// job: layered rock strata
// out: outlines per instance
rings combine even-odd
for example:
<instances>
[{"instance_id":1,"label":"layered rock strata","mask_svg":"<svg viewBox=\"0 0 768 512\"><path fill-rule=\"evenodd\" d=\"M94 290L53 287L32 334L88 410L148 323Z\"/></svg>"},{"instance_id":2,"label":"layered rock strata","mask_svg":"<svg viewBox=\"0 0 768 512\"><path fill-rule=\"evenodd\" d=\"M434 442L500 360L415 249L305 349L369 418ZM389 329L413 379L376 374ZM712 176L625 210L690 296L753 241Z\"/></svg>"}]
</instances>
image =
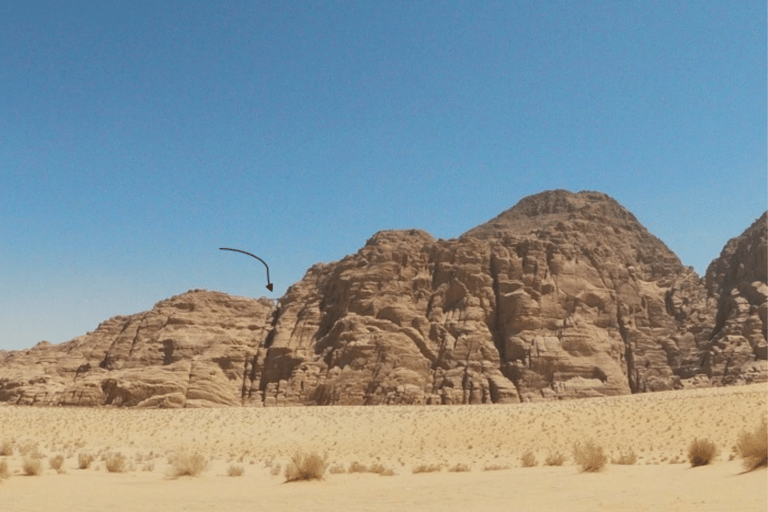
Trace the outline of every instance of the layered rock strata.
<instances>
[{"instance_id":1,"label":"layered rock strata","mask_svg":"<svg viewBox=\"0 0 768 512\"><path fill-rule=\"evenodd\" d=\"M275 304L271 300L234 297L222 293L194 290L158 303L152 311L105 321L95 331L60 345L41 344L29 350L0 353L0 401L23 404L170 407L357 404L419 404L506 403L612 395L704 385L766 381L766 222L765 215L741 236L731 240L702 280L625 209L603 193L553 190L525 198L513 208L454 240L437 240L420 230L378 232L356 253L334 263L316 265Z\"/></svg>"}]
</instances>

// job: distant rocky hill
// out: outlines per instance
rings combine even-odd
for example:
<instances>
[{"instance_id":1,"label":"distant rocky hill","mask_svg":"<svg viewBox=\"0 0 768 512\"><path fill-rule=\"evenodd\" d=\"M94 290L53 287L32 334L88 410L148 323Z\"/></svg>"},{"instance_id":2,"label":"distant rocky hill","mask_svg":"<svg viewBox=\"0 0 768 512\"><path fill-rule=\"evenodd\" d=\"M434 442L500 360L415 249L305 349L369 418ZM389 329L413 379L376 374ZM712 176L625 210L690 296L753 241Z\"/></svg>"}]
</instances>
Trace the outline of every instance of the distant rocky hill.
<instances>
[{"instance_id":1,"label":"distant rocky hill","mask_svg":"<svg viewBox=\"0 0 768 512\"><path fill-rule=\"evenodd\" d=\"M0 353L0 402L47 405L170 407L378 404L509 403L613 395L688 387L768 381L766 331L768 304L766 215L730 242L701 279L642 226L632 214L604 193L554 190L525 198L508 211L453 240L436 240L423 230L377 232L358 252L332 264L317 264L277 302L230 296L224 293L196 290L162 301L146 313L109 319L89 333L59 345L41 343L32 349Z\"/></svg>"}]
</instances>

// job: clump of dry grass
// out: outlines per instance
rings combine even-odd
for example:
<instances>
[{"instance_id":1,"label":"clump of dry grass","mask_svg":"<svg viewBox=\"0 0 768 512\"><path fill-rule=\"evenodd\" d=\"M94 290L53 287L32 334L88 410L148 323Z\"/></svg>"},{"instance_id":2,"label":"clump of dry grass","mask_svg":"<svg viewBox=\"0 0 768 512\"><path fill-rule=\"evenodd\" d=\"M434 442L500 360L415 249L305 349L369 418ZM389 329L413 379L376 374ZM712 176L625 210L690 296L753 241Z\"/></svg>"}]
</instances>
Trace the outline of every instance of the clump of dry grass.
<instances>
[{"instance_id":1,"label":"clump of dry grass","mask_svg":"<svg viewBox=\"0 0 768 512\"><path fill-rule=\"evenodd\" d=\"M285 474L286 482L305 480L319 480L323 479L325 470L325 462L322 457L315 453L310 453L298 452L292 456L291 461L286 468Z\"/></svg>"},{"instance_id":2,"label":"clump of dry grass","mask_svg":"<svg viewBox=\"0 0 768 512\"><path fill-rule=\"evenodd\" d=\"M510 469L510 466L506 465L498 464L489 464L489 465L484 466L483 471L492 471L505 470Z\"/></svg>"},{"instance_id":3,"label":"clump of dry grass","mask_svg":"<svg viewBox=\"0 0 768 512\"><path fill-rule=\"evenodd\" d=\"M357 461L353 461L350 465L348 469L348 473L364 473L369 471L368 467L362 464Z\"/></svg>"},{"instance_id":4,"label":"clump of dry grass","mask_svg":"<svg viewBox=\"0 0 768 512\"><path fill-rule=\"evenodd\" d=\"M433 464L429 465L423 464L412 468L412 473L415 474L422 473L439 472L442 470L442 466L438 464Z\"/></svg>"},{"instance_id":5,"label":"clump of dry grass","mask_svg":"<svg viewBox=\"0 0 768 512\"><path fill-rule=\"evenodd\" d=\"M231 464L228 469L228 473L227 471L228 476L233 477L238 477L243 475L245 470L246 469L242 466Z\"/></svg>"},{"instance_id":6,"label":"clump of dry grass","mask_svg":"<svg viewBox=\"0 0 768 512\"><path fill-rule=\"evenodd\" d=\"M637 454L631 449L626 452L621 452L619 456L611 461L613 464L622 465L632 465L636 464L637 460Z\"/></svg>"},{"instance_id":7,"label":"clump of dry grass","mask_svg":"<svg viewBox=\"0 0 768 512\"><path fill-rule=\"evenodd\" d=\"M55 470L60 474L63 472L62 467L64 460L65 460L63 455L59 454L49 459L49 464L51 468Z\"/></svg>"},{"instance_id":8,"label":"clump of dry grass","mask_svg":"<svg viewBox=\"0 0 768 512\"><path fill-rule=\"evenodd\" d=\"M81 452L78 456L78 469L88 469L94 459L94 457L91 453Z\"/></svg>"},{"instance_id":9,"label":"clump of dry grass","mask_svg":"<svg viewBox=\"0 0 768 512\"><path fill-rule=\"evenodd\" d=\"M12 456L13 454L13 443L8 440L4 440L0 446L0 456Z\"/></svg>"},{"instance_id":10,"label":"clump of dry grass","mask_svg":"<svg viewBox=\"0 0 768 512\"><path fill-rule=\"evenodd\" d=\"M120 453L111 453L105 455L104 458L105 466L110 473L121 473L126 472L128 468L127 459Z\"/></svg>"},{"instance_id":11,"label":"clump of dry grass","mask_svg":"<svg viewBox=\"0 0 768 512\"><path fill-rule=\"evenodd\" d=\"M528 451L522 455L521 459L521 463L523 467L535 467L538 463L535 456L531 451Z\"/></svg>"},{"instance_id":12,"label":"clump of dry grass","mask_svg":"<svg viewBox=\"0 0 768 512\"><path fill-rule=\"evenodd\" d=\"M761 424L752 433L744 431L740 433L736 447L741 458L743 466L747 471L751 471L761 467L768 467L768 421L764 418Z\"/></svg>"},{"instance_id":13,"label":"clump of dry grass","mask_svg":"<svg viewBox=\"0 0 768 512\"><path fill-rule=\"evenodd\" d=\"M603 453L603 448L597 445L592 441L590 440L583 446L579 444L574 445L574 459L576 463L580 468L582 472L597 472L602 470L605 466L608 460L607 456Z\"/></svg>"},{"instance_id":14,"label":"clump of dry grass","mask_svg":"<svg viewBox=\"0 0 768 512\"><path fill-rule=\"evenodd\" d=\"M22 463L22 468L25 475L30 476L39 476L43 474L43 468L41 459L37 456L24 456Z\"/></svg>"},{"instance_id":15,"label":"clump of dry grass","mask_svg":"<svg viewBox=\"0 0 768 512\"><path fill-rule=\"evenodd\" d=\"M342 474L346 472L346 470L343 466L339 465L335 465L330 467L329 467L328 471L332 474Z\"/></svg>"},{"instance_id":16,"label":"clump of dry grass","mask_svg":"<svg viewBox=\"0 0 768 512\"><path fill-rule=\"evenodd\" d=\"M546 457L545 462L545 466L562 466L565 461L565 456L558 452L556 453L551 453Z\"/></svg>"},{"instance_id":17,"label":"clump of dry grass","mask_svg":"<svg viewBox=\"0 0 768 512\"><path fill-rule=\"evenodd\" d=\"M172 456L168 458L171 465L171 474L176 477L183 476L199 476L208 466L208 461L205 456L199 453L190 453L183 451L172 454Z\"/></svg>"},{"instance_id":18,"label":"clump of dry grass","mask_svg":"<svg viewBox=\"0 0 768 512\"><path fill-rule=\"evenodd\" d=\"M381 475L387 471L387 469L383 464L379 463L374 463L368 468L368 472Z\"/></svg>"},{"instance_id":19,"label":"clump of dry grass","mask_svg":"<svg viewBox=\"0 0 768 512\"><path fill-rule=\"evenodd\" d=\"M453 466L449 467L448 470L450 472L469 472L471 468L467 465L462 463L458 463Z\"/></svg>"},{"instance_id":20,"label":"clump of dry grass","mask_svg":"<svg viewBox=\"0 0 768 512\"><path fill-rule=\"evenodd\" d=\"M10 472L8 466L7 461L3 460L4 461L0 461L0 480L6 479L10 477Z\"/></svg>"},{"instance_id":21,"label":"clump of dry grass","mask_svg":"<svg viewBox=\"0 0 768 512\"><path fill-rule=\"evenodd\" d=\"M701 439L695 438L689 446L688 453L688 459L692 467L704 466L713 462L715 457L717 456L718 450L714 442L704 438Z\"/></svg>"}]
</instances>

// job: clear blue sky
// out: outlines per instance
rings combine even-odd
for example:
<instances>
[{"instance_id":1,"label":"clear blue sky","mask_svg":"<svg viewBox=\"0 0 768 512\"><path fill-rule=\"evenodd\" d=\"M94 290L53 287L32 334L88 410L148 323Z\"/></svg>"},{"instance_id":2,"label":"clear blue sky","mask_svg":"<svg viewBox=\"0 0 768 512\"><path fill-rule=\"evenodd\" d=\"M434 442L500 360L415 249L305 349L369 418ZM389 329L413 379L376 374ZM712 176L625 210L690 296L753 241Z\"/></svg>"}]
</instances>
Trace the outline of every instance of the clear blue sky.
<instances>
[{"instance_id":1,"label":"clear blue sky","mask_svg":"<svg viewBox=\"0 0 768 512\"><path fill-rule=\"evenodd\" d=\"M272 1L21 1L0 4L0 349L21 349L45 339L56 344L91 330L111 316L148 310L159 300L196 288L277 298L315 262L331 262L357 250L377 230L418 227L442 238L452 238L508 209L524 196L547 189L600 190L615 198L701 275L728 239L741 233L766 209L766 4L764 0L610 1ZM269 263L275 292L267 292L264 265L246 256L217 250L221 245L249 250Z\"/></svg>"}]
</instances>

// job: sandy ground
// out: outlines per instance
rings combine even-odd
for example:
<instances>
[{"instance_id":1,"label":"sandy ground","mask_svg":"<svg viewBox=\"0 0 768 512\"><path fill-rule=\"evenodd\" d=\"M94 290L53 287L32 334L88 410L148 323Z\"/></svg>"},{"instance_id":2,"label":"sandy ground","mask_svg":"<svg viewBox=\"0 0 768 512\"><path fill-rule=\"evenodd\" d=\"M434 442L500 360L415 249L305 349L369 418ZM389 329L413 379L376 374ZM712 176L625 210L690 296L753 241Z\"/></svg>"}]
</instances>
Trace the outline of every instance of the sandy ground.
<instances>
[{"instance_id":1,"label":"sandy ground","mask_svg":"<svg viewBox=\"0 0 768 512\"><path fill-rule=\"evenodd\" d=\"M768 387L764 384L538 404L406 407L329 407L301 408L160 410L0 407L0 442L11 442L13 455L0 457L9 466L11 477L0 482L0 511L162 511L247 510L466 511L470 510L585 511L661 510L666 511L764 511L768 509L768 472L762 469L744 474L739 459L731 457L740 431L753 430L768 413ZM299 449L324 455L330 468L347 470L354 461L367 466L379 464L395 473L392 477L369 473L326 473L324 481L284 483L283 472L291 455ZM608 464L600 473L581 473L572 458L572 444L591 440L602 446L612 458L632 449L639 457L635 465ZM181 450L201 453L211 460L206 471L197 477L172 477L168 457ZM706 437L716 443L721 453L713 465L691 469L686 457L688 445L696 437ZM21 454L37 449L43 456L44 475L24 477ZM118 452L127 457L129 468L125 473L108 473L101 456ZM97 456L90 469L78 470L78 454L84 451ZM546 455L559 452L567 457L563 466L543 466ZM524 468L519 458L527 451L534 453L539 465ZM50 468L48 461L57 455L65 457L62 474ZM414 467L441 464L441 471L413 474ZM245 468L241 477L226 476L231 464ZM449 472L458 464L465 464L470 471Z\"/></svg>"}]
</instances>

